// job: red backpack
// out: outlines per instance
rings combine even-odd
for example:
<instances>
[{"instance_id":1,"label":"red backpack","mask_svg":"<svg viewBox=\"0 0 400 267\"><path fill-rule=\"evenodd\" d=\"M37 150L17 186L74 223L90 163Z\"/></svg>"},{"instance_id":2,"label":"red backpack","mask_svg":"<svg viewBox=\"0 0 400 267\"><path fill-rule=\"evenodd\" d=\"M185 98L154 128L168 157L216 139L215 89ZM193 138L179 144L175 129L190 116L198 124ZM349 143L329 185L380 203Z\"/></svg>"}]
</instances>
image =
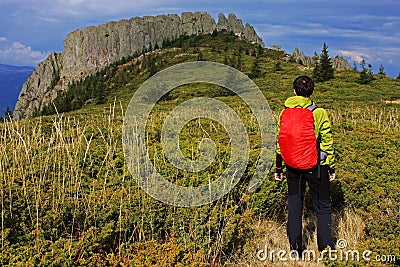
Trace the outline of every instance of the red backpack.
<instances>
[{"instance_id":1,"label":"red backpack","mask_svg":"<svg viewBox=\"0 0 400 267\"><path fill-rule=\"evenodd\" d=\"M287 166L298 169L306 170L314 167L318 162L317 142L314 130L314 122L313 111L318 107L314 106L310 106L306 108L286 108L281 115L280 120L280 130L278 136L278 142L283 160Z\"/></svg>"}]
</instances>

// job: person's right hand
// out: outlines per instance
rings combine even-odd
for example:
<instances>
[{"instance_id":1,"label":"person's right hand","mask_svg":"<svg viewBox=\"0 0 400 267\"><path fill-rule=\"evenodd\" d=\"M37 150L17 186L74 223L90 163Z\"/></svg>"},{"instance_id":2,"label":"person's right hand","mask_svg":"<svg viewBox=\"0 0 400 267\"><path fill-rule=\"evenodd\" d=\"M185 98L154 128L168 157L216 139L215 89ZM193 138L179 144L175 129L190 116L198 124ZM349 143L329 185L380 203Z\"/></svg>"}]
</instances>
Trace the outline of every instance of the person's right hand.
<instances>
[{"instance_id":1,"label":"person's right hand","mask_svg":"<svg viewBox=\"0 0 400 267\"><path fill-rule=\"evenodd\" d=\"M328 170L329 177L329 181L332 182L336 180L336 177L335 168L329 167Z\"/></svg>"},{"instance_id":2,"label":"person's right hand","mask_svg":"<svg viewBox=\"0 0 400 267\"><path fill-rule=\"evenodd\" d=\"M329 176L329 181L332 182L336 180L336 174L334 173L330 173Z\"/></svg>"}]
</instances>

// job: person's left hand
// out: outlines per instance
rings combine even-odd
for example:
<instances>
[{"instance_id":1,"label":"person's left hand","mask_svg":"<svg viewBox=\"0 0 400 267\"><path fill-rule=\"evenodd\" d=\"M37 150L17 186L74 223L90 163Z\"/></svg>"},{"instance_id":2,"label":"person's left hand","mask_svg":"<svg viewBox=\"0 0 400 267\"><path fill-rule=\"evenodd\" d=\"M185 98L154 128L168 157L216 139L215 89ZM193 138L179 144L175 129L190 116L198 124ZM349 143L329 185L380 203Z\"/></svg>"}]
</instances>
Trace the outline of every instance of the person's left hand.
<instances>
[{"instance_id":1,"label":"person's left hand","mask_svg":"<svg viewBox=\"0 0 400 267\"><path fill-rule=\"evenodd\" d=\"M274 178L275 180L280 182L284 180L284 173L280 172L282 173L276 173L274 174Z\"/></svg>"}]
</instances>

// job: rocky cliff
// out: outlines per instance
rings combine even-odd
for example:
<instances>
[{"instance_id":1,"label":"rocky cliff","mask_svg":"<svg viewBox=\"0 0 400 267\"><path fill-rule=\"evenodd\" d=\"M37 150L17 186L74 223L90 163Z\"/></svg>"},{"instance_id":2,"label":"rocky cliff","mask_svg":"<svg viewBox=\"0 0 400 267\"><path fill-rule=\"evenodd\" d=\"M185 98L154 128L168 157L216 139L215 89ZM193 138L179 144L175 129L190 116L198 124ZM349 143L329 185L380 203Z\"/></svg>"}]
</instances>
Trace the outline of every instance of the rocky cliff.
<instances>
[{"instance_id":1,"label":"rocky cliff","mask_svg":"<svg viewBox=\"0 0 400 267\"><path fill-rule=\"evenodd\" d=\"M305 66L307 66L314 67L317 59L318 58L316 54L314 57L308 56L305 55L303 51L299 51L299 50L300 49L296 48L295 49L292 54L291 53L290 59ZM336 56L331 58L332 64L334 69L341 70L350 70L352 69L347 60L340 56Z\"/></svg>"},{"instance_id":2,"label":"rocky cliff","mask_svg":"<svg viewBox=\"0 0 400 267\"><path fill-rule=\"evenodd\" d=\"M64 42L64 51L60 53L52 53L43 62L39 63L35 70L23 85L13 115L15 119L31 116L39 111L56 97L58 92L65 90L72 81L82 78L118 60L157 45L161 47L164 40L172 40L184 35L191 35L208 34L214 31L232 31L238 36L247 41L264 45L252 26L245 24L233 14L229 14L227 19L223 14L219 14L217 23L208 13L200 12L193 13L186 12L179 15L167 15L139 17L89 27L69 33Z\"/></svg>"}]
</instances>

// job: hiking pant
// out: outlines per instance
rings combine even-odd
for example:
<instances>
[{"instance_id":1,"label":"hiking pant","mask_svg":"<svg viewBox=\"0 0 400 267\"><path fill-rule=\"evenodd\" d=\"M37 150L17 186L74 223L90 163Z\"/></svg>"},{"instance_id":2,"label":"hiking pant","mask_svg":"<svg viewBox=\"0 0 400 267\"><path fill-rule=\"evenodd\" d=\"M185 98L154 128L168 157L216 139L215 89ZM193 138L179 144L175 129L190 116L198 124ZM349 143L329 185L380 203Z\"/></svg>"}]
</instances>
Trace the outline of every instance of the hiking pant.
<instances>
[{"instance_id":1,"label":"hiking pant","mask_svg":"<svg viewBox=\"0 0 400 267\"><path fill-rule=\"evenodd\" d=\"M315 210L317 218L317 237L318 249L321 251L329 246L334 250L334 245L331 230L331 209L332 205L330 193L330 184L328 172L328 167L321 165L320 168L320 180L318 177L318 167L306 171L295 169L288 167L286 173L288 184L288 210L287 233L290 244L290 249L298 251L299 255L303 252L302 241L302 218L303 204L306 182L307 182L311 193L313 206Z\"/></svg>"}]
</instances>

